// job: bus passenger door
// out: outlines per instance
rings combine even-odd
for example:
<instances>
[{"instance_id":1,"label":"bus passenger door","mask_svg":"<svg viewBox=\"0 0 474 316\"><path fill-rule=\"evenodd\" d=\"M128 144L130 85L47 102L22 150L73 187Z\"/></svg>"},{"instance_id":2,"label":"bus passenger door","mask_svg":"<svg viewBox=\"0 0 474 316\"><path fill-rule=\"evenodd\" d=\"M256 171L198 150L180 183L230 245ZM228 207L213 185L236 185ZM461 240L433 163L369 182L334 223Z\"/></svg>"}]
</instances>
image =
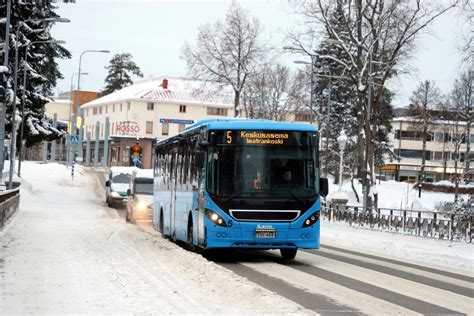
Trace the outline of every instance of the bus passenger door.
<instances>
[{"instance_id":1,"label":"bus passenger door","mask_svg":"<svg viewBox=\"0 0 474 316\"><path fill-rule=\"evenodd\" d=\"M177 167L176 165L177 153L173 152L172 154L171 165L171 180L171 194L170 215L170 237L174 239L175 237L175 233L176 227L175 223L176 213L176 197L177 175Z\"/></svg>"}]
</instances>

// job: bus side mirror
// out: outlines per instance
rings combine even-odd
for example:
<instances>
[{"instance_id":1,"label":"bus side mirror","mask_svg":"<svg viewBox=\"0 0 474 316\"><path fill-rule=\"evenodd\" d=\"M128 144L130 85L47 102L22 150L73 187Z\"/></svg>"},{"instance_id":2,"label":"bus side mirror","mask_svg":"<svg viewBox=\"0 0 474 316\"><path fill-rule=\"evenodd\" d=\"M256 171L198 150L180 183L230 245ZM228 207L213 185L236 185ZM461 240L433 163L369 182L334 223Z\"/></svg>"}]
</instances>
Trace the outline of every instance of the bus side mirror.
<instances>
[{"instance_id":1,"label":"bus side mirror","mask_svg":"<svg viewBox=\"0 0 474 316\"><path fill-rule=\"evenodd\" d=\"M320 195L324 197L326 197L327 196L329 192L329 188L328 179L326 178L320 178Z\"/></svg>"},{"instance_id":2,"label":"bus side mirror","mask_svg":"<svg viewBox=\"0 0 474 316\"><path fill-rule=\"evenodd\" d=\"M195 154L195 165L198 169L202 169L204 166L205 161L206 153L205 151L197 151Z\"/></svg>"},{"instance_id":3,"label":"bus side mirror","mask_svg":"<svg viewBox=\"0 0 474 316\"><path fill-rule=\"evenodd\" d=\"M106 181L105 185L107 186L105 187L110 187L110 180L109 180L107 181Z\"/></svg>"},{"instance_id":4,"label":"bus side mirror","mask_svg":"<svg viewBox=\"0 0 474 316\"><path fill-rule=\"evenodd\" d=\"M131 190L129 189L127 189L127 196L131 196L132 194Z\"/></svg>"}]
</instances>

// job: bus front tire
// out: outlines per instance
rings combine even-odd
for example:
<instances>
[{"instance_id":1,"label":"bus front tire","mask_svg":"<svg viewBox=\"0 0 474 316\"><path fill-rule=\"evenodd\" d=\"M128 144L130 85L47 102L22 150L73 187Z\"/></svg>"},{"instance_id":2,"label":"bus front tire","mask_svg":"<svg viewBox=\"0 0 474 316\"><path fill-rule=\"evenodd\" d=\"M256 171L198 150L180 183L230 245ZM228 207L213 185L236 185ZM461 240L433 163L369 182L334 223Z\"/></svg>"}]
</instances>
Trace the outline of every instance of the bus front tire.
<instances>
[{"instance_id":1,"label":"bus front tire","mask_svg":"<svg viewBox=\"0 0 474 316\"><path fill-rule=\"evenodd\" d=\"M291 248L281 248L280 251L281 255L284 260L292 260L296 257L297 251L297 249Z\"/></svg>"}]
</instances>

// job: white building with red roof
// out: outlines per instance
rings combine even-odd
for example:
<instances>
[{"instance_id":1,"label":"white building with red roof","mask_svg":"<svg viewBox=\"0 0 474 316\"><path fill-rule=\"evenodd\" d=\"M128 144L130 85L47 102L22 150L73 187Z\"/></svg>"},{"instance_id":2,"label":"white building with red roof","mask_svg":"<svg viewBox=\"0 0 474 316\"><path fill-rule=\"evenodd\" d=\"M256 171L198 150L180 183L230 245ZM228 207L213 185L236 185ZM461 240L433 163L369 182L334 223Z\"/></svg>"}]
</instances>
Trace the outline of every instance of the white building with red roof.
<instances>
[{"instance_id":1,"label":"white building with red roof","mask_svg":"<svg viewBox=\"0 0 474 316\"><path fill-rule=\"evenodd\" d=\"M81 106L84 119L84 141L89 134L91 140L96 140L96 124L99 125L99 139L102 143L105 135L105 125L106 117L110 118L109 133L111 143L109 165L127 165L129 149L138 138L143 145L154 139L163 138L174 135L183 130L188 126L202 119L218 117L234 117L232 90L215 83L176 77L160 77L141 81L115 92L87 103ZM144 156L144 162L148 161L148 146L151 160L151 146L146 145ZM98 157L103 157L102 147Z\"/></svg>"}]
</instances>

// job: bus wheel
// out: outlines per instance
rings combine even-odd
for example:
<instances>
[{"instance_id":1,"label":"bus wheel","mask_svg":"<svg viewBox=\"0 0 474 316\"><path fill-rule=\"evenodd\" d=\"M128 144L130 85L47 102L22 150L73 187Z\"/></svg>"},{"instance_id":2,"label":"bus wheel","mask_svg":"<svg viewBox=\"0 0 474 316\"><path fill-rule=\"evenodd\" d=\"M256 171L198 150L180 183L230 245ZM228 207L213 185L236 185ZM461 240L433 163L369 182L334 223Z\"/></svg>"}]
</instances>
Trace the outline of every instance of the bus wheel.
<instances>
[{"instance_id":1,"label":"bus wheel","mask_svg":"<svg viewBox=\"0 0 474 316\"><path fill-rule=\"evenodd\" d=\"M188 221L187 238L187 242L192 248L193 246L193 226L192 217L190 216Z\"/></svg>"},{"instance_id":2,"label":"bus wheel","mask_svg":"<svg viewBox=\"0 0 474 316\"><path fill-rule=\"evenodd\" d=\"M296 257L297 251L297 249L291 248L281 248L280 251L281 255L284 260L292 260Z\"/></svg>"},{"instance_id":3,"label":"bus wheel","mask_svg":"<svg viewBox=\"0 0 474 316\"><path fill-rule=\"evenodd\" d=\"M161 210L160 214L159 231L159 232L163 238L165 238L164 229L164 220L163 213Z\"/></svg>"}]
</instances>

